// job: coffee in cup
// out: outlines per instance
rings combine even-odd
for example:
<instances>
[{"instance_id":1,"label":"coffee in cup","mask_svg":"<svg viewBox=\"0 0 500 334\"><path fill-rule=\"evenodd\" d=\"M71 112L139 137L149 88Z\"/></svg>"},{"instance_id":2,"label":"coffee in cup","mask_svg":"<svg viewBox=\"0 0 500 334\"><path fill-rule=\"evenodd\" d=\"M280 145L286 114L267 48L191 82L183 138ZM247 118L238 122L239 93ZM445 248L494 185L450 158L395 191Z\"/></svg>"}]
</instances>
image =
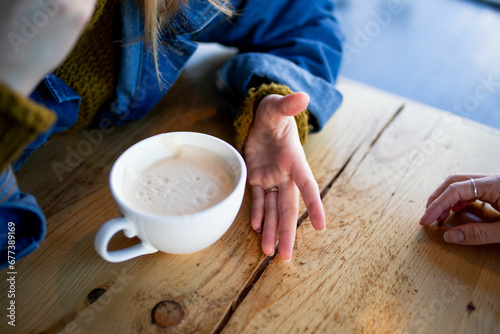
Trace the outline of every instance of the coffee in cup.
<instances>
[{"instance_id":1,"label":"coffee in cup","mask_svg":"<svg viewBox=\"0 0 500 334\"><path fill-rule=\"evenodd\" d=\"M95 244L96 251L108 262L120 262L142 255L161 251L174 254L192 253L208 247L220 238L232 224L242 203L246 181L246 167L241 155L231 146L218 138L204 134L191 132L173 132L150 137L128 148L117 160L113 166L110 175L110 190L123 217L113 219L102 226L96 235ZM129 238L137 236L141 241L138 245L115 251L108 251L107 247L112 237L121 230Z\"/></svg>"},{"instance_id":2,"label":"coffee in cup","mask_svg":"<svg viewBox=\"0 0 500 334\"><path fill-rule=\"evenodd\" d=\"M122 186L125 201L133 208L149 214L165 216L190 214L207 209L224 200L233 190L235 186L235 175L229 163L217 153L204 148L192 145L177 145L173 150L173 154L143 167L139 174L124 173Z\"/></svg>"}]
</instances>

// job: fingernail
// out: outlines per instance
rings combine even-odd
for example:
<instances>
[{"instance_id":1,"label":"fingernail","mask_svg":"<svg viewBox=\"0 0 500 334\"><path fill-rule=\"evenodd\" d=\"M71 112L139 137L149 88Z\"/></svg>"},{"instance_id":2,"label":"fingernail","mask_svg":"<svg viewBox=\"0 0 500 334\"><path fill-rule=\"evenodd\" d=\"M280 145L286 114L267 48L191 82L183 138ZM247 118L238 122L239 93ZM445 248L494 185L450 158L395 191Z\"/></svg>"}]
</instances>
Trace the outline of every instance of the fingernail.
<instances>
[{"instance_id":1,"label":"fingernail","mask_svg":"<svg viewBox=\"0 0 500 334\"><path fill-rule=\"evenodd\" d=\"M254 232L258 234L261 233L261 229L257 230L253 230L256 231Z\"/></svg>"},{"instance_id":2,"label":"fingernail","mask_svg":"<svg viewBox=\"0 0 500 334\"><path fill-rule=\"evenodd\" d=\"M445 232L443 236L444 240L449 243L459 243L463 242L465 238L463 233L459 230L452 230Z\"/></svg>"}]
</instances>

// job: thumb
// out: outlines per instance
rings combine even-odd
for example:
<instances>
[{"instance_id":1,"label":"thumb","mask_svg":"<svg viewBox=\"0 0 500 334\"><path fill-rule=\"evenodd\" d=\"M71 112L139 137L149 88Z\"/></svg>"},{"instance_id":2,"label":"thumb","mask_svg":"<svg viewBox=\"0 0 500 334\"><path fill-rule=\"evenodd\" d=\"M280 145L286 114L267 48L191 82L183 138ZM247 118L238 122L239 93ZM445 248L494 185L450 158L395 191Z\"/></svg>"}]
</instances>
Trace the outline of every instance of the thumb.
<instances>
[{"instance_id":1,"label":"thumb","mask_svg":"<svg viewBox=\"0 0 500 334\"><path fill-rule=\"evenodd\" d=\"M279 104L278 109L283 116L294 116L300 113L306 109L310 100L309 96L305 93L292 93L294 94L287 95L283 97L279 100Z\"/></svg>"},{"instance_id":2,"label":"thumb","mask_svg":"<svg viewBox=\"0 0 500 334\"><path fill-rule=\"evenodd\" d=\"M446 242L455 244L468 245L479 245L496 243L500 243L500 221L492 223L470 223L454 227L444 233L443 237Z\"/></svg>"}]
</instances>

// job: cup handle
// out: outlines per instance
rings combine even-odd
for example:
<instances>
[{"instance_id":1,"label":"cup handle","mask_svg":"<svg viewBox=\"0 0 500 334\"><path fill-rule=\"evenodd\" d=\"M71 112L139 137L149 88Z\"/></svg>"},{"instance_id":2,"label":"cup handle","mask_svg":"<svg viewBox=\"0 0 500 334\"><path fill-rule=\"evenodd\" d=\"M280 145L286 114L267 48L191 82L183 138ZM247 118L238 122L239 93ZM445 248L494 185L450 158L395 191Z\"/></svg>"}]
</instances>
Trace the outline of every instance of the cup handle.
<instances>
[{"instance_id":1,"label":"cup handle","mask_svg":"<svg viewBox=\"0 0 500 334\"><path fill-rule=\"evenodd\" d=\"M123 249L115 251L108 251L108 245L113 236L122 230L129 239L137 235L136 228L130 221L125 218L116 218L107 222L101 227L97 233L94 241L94 245L97 252L104 260L115 263L118 262L122 262L139 256L157 252L158 250L143 241L139 244Z\"/></svg>"}]
</instances>

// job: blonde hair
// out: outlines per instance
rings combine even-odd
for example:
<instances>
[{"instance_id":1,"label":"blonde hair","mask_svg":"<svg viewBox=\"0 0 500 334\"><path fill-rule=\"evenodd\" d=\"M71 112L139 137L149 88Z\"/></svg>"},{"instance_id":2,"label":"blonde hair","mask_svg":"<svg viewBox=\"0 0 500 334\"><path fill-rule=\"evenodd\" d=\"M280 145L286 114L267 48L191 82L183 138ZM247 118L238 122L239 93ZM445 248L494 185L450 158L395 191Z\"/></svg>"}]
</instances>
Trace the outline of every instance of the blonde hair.
<instances>
[{"instance_id":1,"label":"blonde hair","mask_svg":"<svg viewBox=\"0 0 500 334\"><path fill-rule=\"evenodd\" d=\"M161 46L159 44L159 35L162 29L170 29L169 21L176 14L181 11L183 7L187 4L189 0L137 0L143 7L145 24L144 31L144 36L145 42L149 49L153 54L155 66L159 83L161 84L159 69L158 66L158 54L161 50ZM226 4L227 0L208 0L208 2L230 18L233 14L231 9Z\"/></svg>"}]
</instances>

